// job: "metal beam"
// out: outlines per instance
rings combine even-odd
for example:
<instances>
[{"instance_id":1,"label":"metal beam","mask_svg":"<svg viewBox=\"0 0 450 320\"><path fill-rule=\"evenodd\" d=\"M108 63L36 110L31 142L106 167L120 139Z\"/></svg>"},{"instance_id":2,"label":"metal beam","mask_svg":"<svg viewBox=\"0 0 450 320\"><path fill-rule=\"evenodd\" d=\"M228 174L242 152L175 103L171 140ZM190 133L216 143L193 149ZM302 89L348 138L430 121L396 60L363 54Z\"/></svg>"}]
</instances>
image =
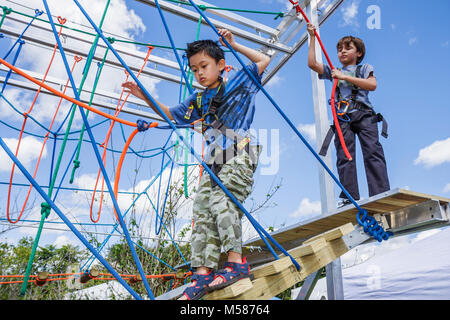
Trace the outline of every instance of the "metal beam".
<instances>
[{"instance_id":1,"label":"metal beam","mask_svg":"<svg viewBox=\"0 0 450 320\"><path fill-rule=\"evenodd\" d=\"M223 10L206 9L207 12L211 13L236 23L253 29L257 32L262 32L272 37L276 37L279 32L278 30L270 27L251 19L246 18L242 16L229 11ZM200 0L193 1L198 5L202 5L210 7L216 7L216 6Z\"/></svg>"},{"instance_id":2,"label":"metal beam","mask_svg":"<svg viewBox=\"0 0 450 320\"><path fill-rule=\"evenodd\" d=\"M289 60L308 40L308 35L306 31L297 42L292 46L292 50L289 54L285 54L275 66L270 68L271 69L267 71L262 83L264 85L286 64ZM333 14L344 1L345 0L336 0L327 6L318 19L318 26L323 25L328 18ZM315 7L313 4L313 9L317 10L317 8L321 7L326 0L321 0ZM302 19L298 27L300 30L305 24ZM272 56L272 60L274 60L276 55L280 54L276 52ZM293 33L294 35L297 31L297 29Z\"/></svg>"},{"instance_id":3,"label":"metal beam","mask_svg":"<svg viewBox=\"0 0 450 320\"><path fill-rule=\"evenodd\" d=\"M120 112L123 113L145 118L161 122L165 122L165 120L157 115L156 114L143 111L131 108L124 106ZM8 85L32 91L37 91L38 89L36 85L17 80L13 79L8 79ZM91 105L95 107L103 108L114 111L117 109L117 105L111 103L105 102L99 102L93 101ZM43 88L42 87L41 93L57 97L57 96ZM80 95L81 102L88 104L89 100ZM4 77L0 77L0 83L3 84L5 79ZM145 105L141 104L142 107L148 107Z\"/></svg>"},{"instance_id":4,"label":"metal beam","mask_svg":"<svg viewBox=\"0 0 450 320\"><path fill-rule=\"evenodd\" d=\"M147 67L142 70L141 75L144 75L168 81L179 84L181 80L184 85L185 83L184 79L177 75L171 74ZM55 44L49 39L33 35L32 37L26 34L22 36L23 40L32 44L37 44L49 48L53 48ZM121 54L129 58L138 58L144 60L146 54L138 51L133 51L133 50L118 46L121 51ZM66 43L64 47L66 53L87 58L88 53L80 50L78 46L72 45ZM2 32L5 34L16 38L20 36L21 32L18 30L9 26L2 25ZM106 58L105 65L117 68L123 69L120 63L116 60L112 58ZM100 50L96 50L93 60L99 62L103 60L104 51ZM204 88L195 81L191 84L195 88L202 90ZM131 70L137 73L140 69L140 66L130 66ZM79 40L86 43L93 44L85 40ZM130 52L133 53L131 56Z\"/></svg>"},{"instance_id":5,"label":"metal beam","mask_svg":"<svg viewBox=\"0 0 450 320\"><path fill-rule=\"evenodd\" d=\"M254 43L266 46L286 53L290 53L293 49L281 43L277 42L272 39L265 38L247 31L241 29L234 26L214 19L210 19L211 23L213 23L216 27L225 28L229 30L236 36L245 39ZM164 10L192 21L198 22L200 15L196 12L189 10L166 1L158 1L159 4L162 10ZM154 0L135 0L154 7L157 6L156 5ZM205 21L202 20L202 24L208 25Z\"/></svg>"}]
</instances>

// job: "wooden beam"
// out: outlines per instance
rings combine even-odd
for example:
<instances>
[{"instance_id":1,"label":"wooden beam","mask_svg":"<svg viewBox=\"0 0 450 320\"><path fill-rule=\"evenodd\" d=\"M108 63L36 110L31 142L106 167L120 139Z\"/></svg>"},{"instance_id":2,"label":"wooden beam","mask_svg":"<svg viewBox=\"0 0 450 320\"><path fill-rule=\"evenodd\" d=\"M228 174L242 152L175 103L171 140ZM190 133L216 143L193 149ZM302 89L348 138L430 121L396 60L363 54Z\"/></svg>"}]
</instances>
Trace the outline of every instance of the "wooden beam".
<instances>
[{"instance_id":1,"label":"wooden beam","mask_svg":"<svg viewBox=\"0 0 450 320\"><path fill-rule=\"evenodd\" d=\"M306 244L321 238L325 239L326 241L330 241L341 237L353 231L354 227L352 223L348 223L344 225L333 229L321 234L309 239L304 242Z\"/></svg>"},{"instance_id":2,"label":"wooden beam","mask_svg":"<svg viewBox=\"0 0 450 320\"><path fill-rule=\"evenodd\" d=\"M343 240L341 238L328 241L326 246L319 251L319 252L296 259L301 266L301 270L297 272L295 266L291 266L279 273L267 276L254 280L252 289L245 292L233 298L233 299L244 300L262 300L269 299L290 288L297 283L302 281L310 274L318 270L333 261L338 257L346 253L348 249Z\"/></svg>"},{"instance_id":3,"label":"wooden beam","mask_svg":"<svg viewBox=\"0 0 450 320\"><path fill-rule=\"evenodd\" d=\"M222 289L211 292L206 295L203 299L206 300L220 300L229 299L237 296L249 290L253 287L252 281L248 278L244 278L229 286Z\"/></svg>"}]
</instances>

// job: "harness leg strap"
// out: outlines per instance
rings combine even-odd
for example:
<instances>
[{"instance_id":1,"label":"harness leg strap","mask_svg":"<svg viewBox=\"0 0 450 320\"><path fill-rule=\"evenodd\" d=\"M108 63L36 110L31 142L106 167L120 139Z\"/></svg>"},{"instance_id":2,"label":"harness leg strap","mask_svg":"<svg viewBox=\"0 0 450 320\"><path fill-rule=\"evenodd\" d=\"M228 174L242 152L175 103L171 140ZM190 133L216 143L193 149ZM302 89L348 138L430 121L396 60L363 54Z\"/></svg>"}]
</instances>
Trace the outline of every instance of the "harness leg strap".
<instances>
[{"instance_id":1,"label":"harness leg strap","mask_svg":"<svg viewBox=\"0 0 450 320\"><path fill-rule=\"evenodd\" d=\"M382 131L381 135L385 138L388 138L388 126L387 122L384 117L380 114L379 115L381 116L382 126Z\"/></svg>"},{"instance_id":2,"label":"harness leg strap","mask_svg":"<svg viewBox=\"0 0 450 320\"><path fill-rule=\"evenodd\" d=\"M335 126L333 125L331 125L323 142L320 150L319 155L324 156L326 156L329 146L333 137L335 133Z\"/></svg>"}]
</instances>

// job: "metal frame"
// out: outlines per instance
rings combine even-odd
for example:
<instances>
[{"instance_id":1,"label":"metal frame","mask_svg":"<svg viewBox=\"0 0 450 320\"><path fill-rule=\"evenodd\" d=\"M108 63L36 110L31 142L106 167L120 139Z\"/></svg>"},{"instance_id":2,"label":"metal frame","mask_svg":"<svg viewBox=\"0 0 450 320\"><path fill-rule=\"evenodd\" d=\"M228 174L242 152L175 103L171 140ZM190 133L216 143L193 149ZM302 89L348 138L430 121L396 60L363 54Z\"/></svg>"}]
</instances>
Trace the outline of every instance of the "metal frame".
<instances>
[{"instance_id":1,"label":"metal frame","mask_svg":"<svg viewBox=\"0 0 450 320\"><path fill-rule=\"evenodd\" d=\"M305 25L301 16L297 16L293 7L281 20L278 26L274 28L235 13L221 10L207 9L208 13L213 14L227 22L210 19L216 26L227 28L233 32L236 36L260 46L260 51L264 52L270 56L272 61L262 80L264 86L281 68L307 41L307 32L303 33L293 45L289 45L298 35ZM185 83L177 62L151 54L148 62L154 64L155 68L144 68L141 75L175 83ZM86 57L87 53L70 43L73 41L89 44L93 43L94 37L89 35L82 35L72 30L66 29L62 32L65 39L64 46L66 53ZM162 10L169 12L194 22L199 22L199 13L166 1L160 0L158 2ZM114 44L114 48L127 60L136 59L142 61L145 57L145 52L133 50L128 47ZM26 34L22 37L28 43L49 48L55 47L51 35L47 38L41 37L30 37ZM344 0L333 0L318 18L318 25L322 25L331 14L341 5ZM2 32L16 39L20 34L19 30L8 26L3 23ZM99 41L95 56L93 57L94 61L102 61L103 55L106 49L106 45ZM155 114L142 113L138 110L122 110L125 112L153 119L165 121ZM9 20L25 25L28 21L25 17L10 14L6 16L5 22ZM30 27L51 33L51 29L49 25L39 20ZM107 58L104 66L122 68L115 59ZM312 8L317 9L329 0L314 0ZM173 74L157 70L158 65L174 70L177 74ZM156 8L155 0L135 0L142 3ZM194 2L199 5L212 6L210 3L200 0ZM104 97L116 99L117 94L112 93L105 93ZM137 65L130 64L131 69L136 72L140 69ZM197 89L204 88L194 81L192 86ZM303 1L303 6L309 6L311 0ZM26 88L22 83L18 82L19 87ZM248 30L235 26L235 24L240 25ZM83 88L83 93L89 92ZM43 78L42 74L38 78ZM136 102L135 104L142 105Z\"/></svg>"},{"instance_id":2,"label":"metal frame","mask_svg":"<svg viewBox=\"0 0 450 320\"><path fill-rule=\"evenodd\" d=\"M262 81L263 86L271 79L308 40L306 31L291 45L301 31L305 26L305 21L297 15L293 7L276 28L273 28L231 12L211 9L205 10L227 21L225 22L215 19L210 19L215 26L229 29L235 36L260 46L260 50L271 57L272 66L266 72ZM328 125L324 84L315 77L312 77L316 123L319 138L326 133L325 129ZM305 0L302 6L308 9L312 22L318 26L322 25L345 0L332 0L319 17L316 10L329 0ZM322 209L328 213L334 204L333 182L327 176L323 169L319 169L319 176L321 184ZM63 33L67 40L64 46L66 53L86 57L87 53L80 50L67 41L79 41L86 44L92 44L93 36L82 36L71 30L65 30ZM161 9L197 23L200 17L196 11L162 0L158 2ZM327 274L333 274L330 290L336 292L330 297L338 299L342 297L342 278L340 274L340 262L337 260L327 267ZM184 82L181 76L149 68L143 68L142 75L176 83ZM114 45L115 49L127 59L144 59L145 53L118 45ZM30 43L50 48L55 47L51 37L46 38L24 35L23 39ZM177 63L151 54L149 62L181 72ZM163 121L159 116L131 108L124 107L122 112ZM37 90L35 86L11 78L8 84L30 90ZM107 46L100 41L94 57L94 61L101 61ZM10 36L17 38L21 33L14 28L3 25L2 32ZM96 95L117 100L119 94L97 91ZM104 61L106 66L120 68L120 64L116 60L108 58ZM101 102L94 102L93 105L115 110L115 105ZM50 26L43 23L37 23L32 27L51 32ZM142 3L156 8L155 0L135 0ZM25 24L25 20L9 15L5 19ZM64 82L59 79L51 79L52 84L62 86ZM144 104L136 99L130 98L129 102L143 106ZM196 0L195 4L210 6L206 1ZM237 24L253 31L241 29L233 24ZM193 86L199 89L203 88L194 81ZM137 72L139 68L131 65L131 70ZM42 79L42 75L34 74L35 78ZM331 158L327 160L327 165L331 164ZM83 89L83 94L91 91ZM4 82L4 78L0 78L0 82ZM43 93L52 94L44 90ZM316 56L321 57L321 53Z\"/></svg>"}]
</instances>

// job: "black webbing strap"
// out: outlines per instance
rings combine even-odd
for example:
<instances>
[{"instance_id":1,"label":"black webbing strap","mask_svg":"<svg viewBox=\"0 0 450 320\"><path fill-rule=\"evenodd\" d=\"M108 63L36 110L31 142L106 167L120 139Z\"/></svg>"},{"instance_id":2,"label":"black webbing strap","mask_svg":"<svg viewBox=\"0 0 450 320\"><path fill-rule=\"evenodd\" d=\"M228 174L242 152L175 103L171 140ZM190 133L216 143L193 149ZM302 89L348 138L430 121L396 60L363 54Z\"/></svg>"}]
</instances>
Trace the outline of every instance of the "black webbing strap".
<instances>
[{"instance_id":1,"label":"black webbing strap","mask_svg":"<svg viewBox=\"0 0 450 320\"><path fill-rule=\"evenodd\" d=\"M381 134L384 138L388 138L388 126L387 122L383 116L379 113L374 116L374 122L382 122L382 130Z\"/></svg>"},{"instance_id":2,"label":"black webbing strap","mask_svg":"<svg viewBox=\"0 0 450 320\"><path fill-rule=\"evenodd\" d=\"M335 126L333 125L331 125L323 142L320 150L319 155L324 156L326 156L328 148L335 133Z\"/></svg>"}]
</instances>

